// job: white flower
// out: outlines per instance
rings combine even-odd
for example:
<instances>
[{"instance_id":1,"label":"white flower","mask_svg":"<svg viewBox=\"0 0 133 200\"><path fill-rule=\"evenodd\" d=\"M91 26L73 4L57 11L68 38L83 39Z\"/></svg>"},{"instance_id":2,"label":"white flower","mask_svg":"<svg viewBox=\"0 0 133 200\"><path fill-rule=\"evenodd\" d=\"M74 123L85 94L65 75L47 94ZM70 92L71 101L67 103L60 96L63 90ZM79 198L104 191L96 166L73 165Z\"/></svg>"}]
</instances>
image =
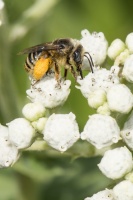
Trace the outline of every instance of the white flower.
<instances>
[{"instance_id":1,"label":"white flower","mask_svg":"<svg viewBox=\"0 0 133 200\"><path fill-rule=\"evenodd\" d=\"M126 40L125 42L131 54L132 52L133 54L133 33L131 33L127 35Z\"/></svg>"},{"instance_id":2,"label":"white flower","mask_svg":"<svg viewBox=\"0 0 133 200\"><path fill-rule=\"evenodd\" d=\"M35 131L33 127L31 125L29 121L23 118L18 118L14 120L7 124L9 128L9 138L12 143L19 149L23 149L29 147L32 143L35 136Z\"/></svg>"},{"instance_id":3,"label":"white flower","mask_svg":"<svg viewBox=\"0 0 133 200\"><path fill-rule=\"evenodd\" d=\"M0 125L0 168L12 166L18 159L19 157L19 153L17 148L9 141L8 137L9 131L8 133L8 128L4 126Z\"/></svg>"},{"instance_id":4,"label":"white flower","mask_svg":"<svg viewBox=\"0 0 133 200\"><path fill-rule=\"evenodd\" d=\"M119 39L115 39L111 44L108 49L108 55L112 60L116 60L115 59L121 52L125 50L125 46L124 42Z\"/></svg>"},{"instance_id":5,"label":"white flower","mask_svg":"<svg viewBox=\"0 0 133 200\"><path fill-rule=\"evenodd\" d=\"M133 104L133 96L130 90L126 85L122 84L118 84L113 86L107 91L107 100L110 110L113 111L123 113L127 114L126 113L130 112L131 108L132 110Z\"/></svg>"},{"instance_id":6,"label":"white flower","mask_svg":"<svg viewBox=\"0 0 133 200\"><path fill-rule=\"evenodd\" d=\"M125 180L119 183L113 188L113 192L115 199L116 200L133 200L133 183L127 180Z\"/></svg>"},{"instance_id":7,"label":"white flower","mask_svg":"<svg viewBox=\"0 0 133 200\"><path fill-rule=\"evenodd\" d=\"M29 103L24 106L22 110L22 112L25 118L29 120L30 121L35 121L41 117L43 117L46 111L45 107L39 102L34 102L36 103Z\"/></svg>"},{"instance_id":8,"label":"white flower","mask_svg":"<svg viewBox=\"0 0 133 200\"><path fill-rule=\"evenodd\" d=\"M102 32L98 33L94 32L95 33L90 34L88 30L84 29L86 30L82 30L81 35L82 35L82 39L80 41L85 50L85 52L89 52L89 54L90 54L95 65L100 65L105 61L107 53L108 43L103 33ZM88 62L86 58L85 64L86 62L86 66L83 66L83 69L88 68Z\"/></svg>"},{"instance_id":9,"label":"white flower","mask_svg":"<svg viewBox=\"0 0 133 200\"><path fill-rule=\"evenodd\" d=\"M123 130L121 131L121 135L123 139L128 146L129 147L133 150L133 110L129 117L127 121L125 122Z\"/></svg>"},{"instance_id":10,"label":"white flower","mask_svg":"<svg viewBox=\"0 0 133 200\"><path fill-rule=\"evenodd\" d=\"M91 106L93 108L97 108L103 105L106 100L106 93L103 89L99 89L97 90L96 90L90 94L88 98L88 102L89 106Z\"/></svg>"},{"instance_id":11,"label":"white flower","mask_svg":"<svg viewBox=\"0 0 133 200\"><path fill-rule=\"evenodd\" d=\"M125 147L121 147L119 148L114 148L116 149L106 151L100 163L101 164L98 164L99 169L101 170L103 174L109 178L113 179L117 179L121 178L127 173L131 171L133 167L133 163L132 156L131 152Z\"/></svg>"},{"instance_id":12,"label":"white flower","mask_svg":"<svg viewBox=\"0 0 133 200\"><path fill-rule=\"evenodd\" d=\"M33 102L39 102L45 106L43 107L49 108L53 108L62 105L67 99L70 92L70 86L71 82L69 80L63 81L60 83L60 87L57 83L57 82L54 77L48 76L47 76L43 78L43 79L36 83L32 86L30 87L32 88L26 91L30 100Z\"/></svg>"},{"instance_id":13,"label":"white flower","mask_svg":"<svg viewBox=\"0 0 133 200\"><path fill-rule=\"evenodd\" d=\"M109 146L114 143L117 143L120 138L120 130L115 120L115 119L110 116L98 114L95 114L91 116L90 115L89 119L86 124L82 133L81 134L81 138L82 140L86 140L92 144L97 148L100 149L104 147Z\"/></svg>"},{"instance_id":14,"label":"white flower","mask_svg":"<svg viewBox=\"0 0 133 200\"><path fill-rule=\"evenodd\" d=\"M47 121L43 132L44 138L45 141L52 147L58 150L59 151L63 152L65 151L73 145L79 138L80 137L78 125L75 119L75 115L72 113L68 113L70 114L53 114L49 117Z\"/></svg>"},{"instance_id":15,"label":"white flower","mask_svg":"<svg viewBox=\"0 0 133 200\"><path fill-rule=\"evenodd\" d=\"M113 194L112 190L106 189L104 190L99 192L93 195L92 197L88 197L83 200L114 200Z\"/></svg>"},{"instance_id":16,"label":"white flower","mask_svg":"<svg viewBox=\"0 0 133 200\"><path fill-rule=\"evenodd\" d=\"M132 83L133 83L133 55L130 55L125 61L122 73L123 77L128 81Z\"/></svg>"}]
</instances>

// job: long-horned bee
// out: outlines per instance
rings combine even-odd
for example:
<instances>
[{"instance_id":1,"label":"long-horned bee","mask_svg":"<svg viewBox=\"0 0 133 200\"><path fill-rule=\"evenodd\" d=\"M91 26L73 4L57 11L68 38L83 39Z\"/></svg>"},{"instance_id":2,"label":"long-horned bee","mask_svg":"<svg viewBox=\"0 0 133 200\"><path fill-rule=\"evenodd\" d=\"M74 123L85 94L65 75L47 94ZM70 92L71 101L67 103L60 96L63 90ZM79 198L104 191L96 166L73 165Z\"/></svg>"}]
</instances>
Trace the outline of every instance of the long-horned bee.
<instances>
[{"instance_id":1,"label":"long-horned bee","mask_svg":"<svg viewBox=\"0 0 133 200\"><path fill-rule=\"evenodd\" d=\"M25 62L25 70L36 80L34 81L38 81L46 74L52 69L54 69L55 75L55 79L59 82L60 80L61 68L63 65L64 69L64 79L66 79L68 70L69 69L76 80L78 75L83 79L82 68L83 58L84 56L88 59L92 73L93 73L93 67L94 65L91 57L89 53L84 51L83 47L78 40L69 38L65 38L63 39L58 39L52 42L40 44L26 49L19 53L20 54L28 54L28 55Z\"/></svg>"}]
</instances>

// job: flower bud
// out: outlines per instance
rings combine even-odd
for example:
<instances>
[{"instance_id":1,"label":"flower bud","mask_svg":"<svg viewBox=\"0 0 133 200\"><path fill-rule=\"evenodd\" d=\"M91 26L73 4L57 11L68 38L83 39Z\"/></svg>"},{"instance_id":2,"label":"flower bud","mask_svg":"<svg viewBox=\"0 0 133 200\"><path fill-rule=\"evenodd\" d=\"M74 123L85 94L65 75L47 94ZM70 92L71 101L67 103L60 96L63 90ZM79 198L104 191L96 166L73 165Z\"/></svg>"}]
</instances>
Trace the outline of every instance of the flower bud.
<instances>
[{"instance_id":1,"label":"flower bud","mask_svg":"<svg viewBox=\"0 0 133 200\"><path fill-rule=\"evenodd\" d=\"M112 117L105 115L97 114L95 114L91 116L90 115L89 119L86 124L82 133L81 134L81 138L82 140L86 140L92 144L97 148L100 149L104 147L109 146L114 143L117 143L120 138L120 130L116 122Z\"/></svg>"},{"instance_id":2,"label":"flower bud","mask_svg":"<svg viewBox=\"0 0 133 200\"><path fill-rule=\"evenodd\" d=\"M31 125L29 121L23 118L18 118L14 120L7 124L9 128L9 138L12 143L19 149L23 149L29 147L32 143L35 136L35 131L33 127Z\"/></svg>"},{"instance_id":3,"label":"flower bud","mask_svg":"<svg viewBox=\"0 0 133 200\"><path fill-rule=\"evenodd\" d=\"M110 110L113 111L117 112L124 113L124 114L129 113L133 106L133 96L131 92L127 86L123 84L119 84L112 86L107 92L107 100Z\"/></svg>"},{"instance_id":4,"label":"flower bud","mask_svg":"<svg viewBox=\"0 0 133 200\"><path fill-rule=\"evenodd\" d=\"M47 120L48 119L43 117L41 118L36 121L32 122L32 127L33 125L34 129L40 133L42 132L45 126Z\"/></svg>"},{"instance_id":5,"label":"flower bud","mask_svg":"<svg viewBox=\"0 0 133 200\"><path fill-rule=\"evenodd\" d=\"M119 148L114 148L116 149L106 151L100 163L101 164L98 164L99 169L101 170L103 174L109 178L113 179L117 179L121 178L127 173L131 171L133 167L133 163L132 156L131 152L125 147L121 147Z\"/></svg>"},{"instance_id":6,"label":"flower bud","mask_svg":"<svg viewBox=\"0 0 133 200\"><path fill-rule=\"evenodd\" d=\"M124 65L125 61L129 56L129 51L130 50L126 49L118 55L115 60L114 65L115 65L119 66Z\"/></svg>"},{"instance_id":7,"label":"flower bud","mask_svg":"<svg viewBox=\"0 0 133 200\"><path fill-rule=\"evenodd\" d=\"M90 94L88 98L88 102L89 106L96 109L97 108L102 105L103 105L106 100L106 92L104 90L100 89L99 89L95 91Z\"/></svg>"},{"instance_id":8,"label":"flower bud","mask_svg":"<svg viewBox=\"0 0 133 200\"><path fill-rule=\"evenodd\" d=\"M48 119L46 123L45 127L43 131L44 139L50 146L58 150L58 151L63 152L65 151L73 145L79 138L80 137L78 125L75 119L75 115L72 113L68 113L70 114L52 114Z\"/></svg>"},{"instance_id":9,"label":"flower bud","mask_svg":"<svg viewBox=\"0 0 133 200\"><path fill-rule=\"evenodd\" d=\"M125 61L122 73L123 77L128 81L132 83L133 83L133 55L130 55Z\"/></svg>"},{"instance_id":10,"label":"flower bud","mask_svg":"<svg viewBox=\"0 0 133 200\"><path fill-rule=\"evenodd\" d=\"M131 33L127 35L126 40L125 42L131 54L132 52L133 54L133 33Z\"/></svg>"},{"instance_id":11,"label":"flower bud","mask_svg":"<svg viewBox=\"0 0 133 200\"><path fill-rule=\"evenodd\" d=\"M3 142L2 145L0 141L0 168L12 166L18 159L19 158L19 154L18 150L14 145L9 142L5 142L7 141Z\"/></svg>"},{"instance_id":12,"label":"flower bud","mask_svg":"<svg viewBox=\"0 0 133 200\"><path fill-rule=\"evenodd\" d=\"M97 113L99 114L106 115L110 115L111 113L111 111L110 110L107 102L104 103L104 104L97 109Z\"/></svg>"},{"instance_id":13,"label":"flower bud","mask_svg":"<svg viewBox=\"0 0 133 200\"><path fill-rule=\"evenodd\" d=\"M124 141L127 145L131 149L133 150L133 111L132 111L128 119L125 123L122 132L121 130L121 135Z\"/></svg>"},{"instance_id":14,"label":"flower bud","mask_svg":"<svg viewBox=\"0 0 133 200\"><path fill-rule=\"evenodd\" d=\"M46 111L45 107L39 102L34 102L36 103L29 103L24 106L22 110L22 112L25 118L29 120L30 121L35 121L41 117L43 117Z\"/></svg>"},{"instance_id":15,"label":"flower bud","mask_svg":"<svg viewBox=\"0 0 133 200\"><path fill-rule=\"evenodd\" d=\"M113 188L113 192L115 200L133 200L133 183L127 180L123 180L125 181L122 181L119 183Z\"/></svg>"},{"instance_id":16,"label":"flower bud","mask_svg":"<svg viewBox=\"0 0 133 200\"><path fill-rule=\"evenodd\" d=\"M85 50L85 52L88 52L91 56L95 65L100 65L105 61L107 53L108 43L103 33L102 32L98 33L94 32L95 33L90 34L88 30L84 29L86 30L82 30L81 35L82 35L82 39L80 41ZM87 69L88 63L87 59L85 57L85 66L83 66L83 69Z\"/></svg>"},{"instance_id":17,"label":"flower bud","mask_svg":"<svg viewBox=\"0 0 133 200\"><path fill-rule=\"evenodd\" d=\"M17 148L9 141L8 137L9 131L8 133L8 128L4 126L0 125L0 168L8 167L13 165L18 159L19 157L19 153Z\"/></svg>"},{"instance_id":18,"label":"flower bud","mask_svg":"<svg viewBox=\"0 0 133 200\"><path fill-rule=\"evenodd\" d=\"M119 39L115 39L111 44L108 49L108 55L112 60L116 60L115 59L121 52L125 50L125 46L124 42Z\"/></svg>"}]
</instances>

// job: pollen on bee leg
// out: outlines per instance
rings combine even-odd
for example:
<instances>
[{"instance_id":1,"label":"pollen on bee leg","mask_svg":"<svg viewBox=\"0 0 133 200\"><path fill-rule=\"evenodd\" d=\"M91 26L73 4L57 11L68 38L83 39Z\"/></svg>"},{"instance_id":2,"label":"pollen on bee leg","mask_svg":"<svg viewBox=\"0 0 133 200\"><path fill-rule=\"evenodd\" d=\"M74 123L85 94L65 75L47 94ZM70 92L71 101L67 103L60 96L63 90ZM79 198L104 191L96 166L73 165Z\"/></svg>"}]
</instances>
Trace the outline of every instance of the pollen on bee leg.
<instances>
[{"instance_id":1,"label":"pollen on bee leg","mask_svg":"<svg viewBox=\"0 0 133 200\"><path fill-rule=\"evenodd\" d=\"M49 67L52 63L50 58L47 58L41 57L36 63L34 67L33 75L34 79L39 80L45 75L49 68Z\"/></svg>"}]
</instances>

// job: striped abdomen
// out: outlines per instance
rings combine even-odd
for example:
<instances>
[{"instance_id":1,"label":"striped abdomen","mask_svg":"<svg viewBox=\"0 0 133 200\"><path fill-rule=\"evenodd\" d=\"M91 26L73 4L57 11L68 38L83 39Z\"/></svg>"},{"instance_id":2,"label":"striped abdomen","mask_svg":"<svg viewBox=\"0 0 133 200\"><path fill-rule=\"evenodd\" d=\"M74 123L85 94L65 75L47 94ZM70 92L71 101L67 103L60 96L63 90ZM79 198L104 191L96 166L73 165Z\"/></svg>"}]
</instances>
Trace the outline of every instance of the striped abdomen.
<instances>
[{"instance_id":1,"label":"striped abdomen","mask_svg":"<svg viewBox=\"0 0 133 200\"><path fill-rule=\"evenodd\" d=\"M32 73L33 70L37 60L41 57L42 53L38 52L32 52L34 53L29 53L26 59L25 64L25 70L30 73Z\"/></svg>"}]
</instances>

